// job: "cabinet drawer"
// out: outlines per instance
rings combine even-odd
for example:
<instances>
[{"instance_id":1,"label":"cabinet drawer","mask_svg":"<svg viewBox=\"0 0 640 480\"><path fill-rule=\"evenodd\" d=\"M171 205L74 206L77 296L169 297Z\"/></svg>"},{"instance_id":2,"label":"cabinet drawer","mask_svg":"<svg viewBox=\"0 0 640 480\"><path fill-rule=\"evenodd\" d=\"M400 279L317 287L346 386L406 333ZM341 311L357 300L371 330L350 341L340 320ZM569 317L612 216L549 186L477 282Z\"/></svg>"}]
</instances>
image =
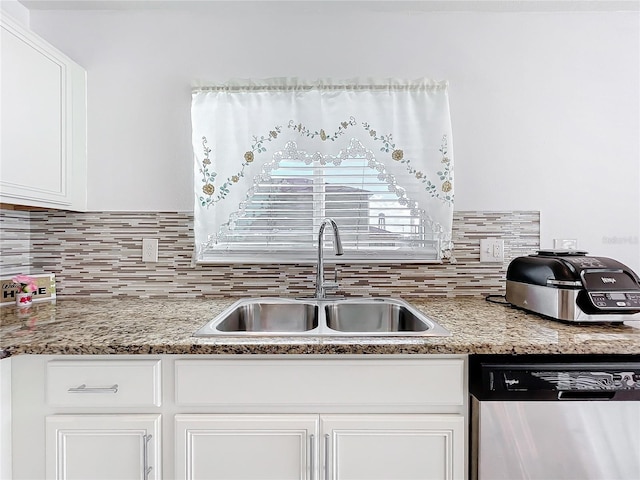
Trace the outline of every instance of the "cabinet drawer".
<instances>
[{"instance_id":1,"label":"cabinet drawer","mask_svg":"<svg viewBox=\"0 0 640 480\"><path fill-rule=\"evenodd\" d=\"M56 406L103 407L107 406L122 407L149 406L161 406L161 360L52 360L47 363L46 371L47 381L46 395L48 404Z\"/></svg>"},{"instance_id":2,"label":"cabinet drawer","mask_svg":"<svg viewBox=\"0 0 640 480\"><path fill-rule=\"evenodd\" d=\"M383 411L392 411L396 408L418 410L430 406L461 406L464 402L464 360L460 358L426 359L348 359L246 360L242 359L224 360L179 360L175 361L176 401L178 405L235 407L242 406L267 406L365 407L379 408Z\"/></svg>"}]
</instances>

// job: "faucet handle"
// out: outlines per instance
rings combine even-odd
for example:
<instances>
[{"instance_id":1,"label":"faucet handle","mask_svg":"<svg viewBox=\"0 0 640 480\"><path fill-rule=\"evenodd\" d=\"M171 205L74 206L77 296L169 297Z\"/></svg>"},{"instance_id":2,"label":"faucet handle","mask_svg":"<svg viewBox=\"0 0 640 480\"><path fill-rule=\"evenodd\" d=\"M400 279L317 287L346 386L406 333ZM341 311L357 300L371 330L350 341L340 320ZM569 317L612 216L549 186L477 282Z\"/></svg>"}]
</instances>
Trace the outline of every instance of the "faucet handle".
<instances>
[{"instance_id":1,"label":"faucet handle","mask_svg":"<svg viewBox=\"0 0 640 480\"><path fill-rule=\"evenodd\" d=\"M334 271L334 280L332 281L325 281L323 282L323 286L325 290L336 290L339 288L338 277L338 269L336 264Z\"/></svg>"},{"instance_id":2,"label":"faucet handle","mask_svg":"<svg viewBox=\"0 0 640 480\"><path fill-rule=\"evenodd\" d=\"M339 284L336 282L324 282L323 285L324 289L327 290L336 290L339 288Z\"/></svg>"}]
</instances>

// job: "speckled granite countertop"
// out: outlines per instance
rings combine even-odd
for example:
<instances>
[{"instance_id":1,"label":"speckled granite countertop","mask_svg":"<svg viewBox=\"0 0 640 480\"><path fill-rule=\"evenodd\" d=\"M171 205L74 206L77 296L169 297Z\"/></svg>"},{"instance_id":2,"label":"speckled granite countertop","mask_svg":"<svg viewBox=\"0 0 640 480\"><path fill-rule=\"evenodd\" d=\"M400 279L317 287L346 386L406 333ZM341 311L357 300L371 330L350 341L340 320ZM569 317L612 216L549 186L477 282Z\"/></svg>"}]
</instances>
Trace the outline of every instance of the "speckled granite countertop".
<instances>
[{"instance_id":1,"label":"speckled granite countertop","mask_svg":"<svg viewBox=\"0 0 640 480\"><path fill-rule=\"evenodd\" d=\"M28 313L20 314L14 306L0 307L0 356L24 354L428 354L515 353L526 354L543 353L640 354L640 323L581 325L558 322L501 305L490 303L481 298L430 299L422 300L408 299L411 303L450 331L451 337L411 338L314 337L194 338L192 333L232 303L236 299L201 299L197 300L113 298L72 300L58 299L57 303L44 302L34 304Z\"/></svg>"}]
</instances>

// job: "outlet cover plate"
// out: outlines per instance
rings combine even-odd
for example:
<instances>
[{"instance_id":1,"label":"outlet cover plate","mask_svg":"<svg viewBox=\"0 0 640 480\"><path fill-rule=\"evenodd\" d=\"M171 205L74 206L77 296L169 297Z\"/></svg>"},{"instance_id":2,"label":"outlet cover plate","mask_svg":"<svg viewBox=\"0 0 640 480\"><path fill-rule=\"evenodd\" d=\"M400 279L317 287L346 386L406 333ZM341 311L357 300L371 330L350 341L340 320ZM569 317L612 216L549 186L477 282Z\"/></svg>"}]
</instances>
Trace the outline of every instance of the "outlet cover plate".
<instances>
[{"instance_id":1,"label":"outlet cover plate","mask_svg":"<svg viewBox=\"0 0 640 480\"><path fill-rule=\"evenodd\" d=\"M578 239L560 238L554 238L554 249L563 250L574 250L578 248Z\"/></svg>"},{"instance_id":2,"label":"outlet cover plate","mask_svg":"<svg viewBox=\"0 0 640 480\"><path fill-rule=\"evenodd\" d=\"M142 239L142 262L158 262L158 239Z\"/></svg>"},{"instance_id":3,"label":"outlet cover plate","mask_svg":"<svg viewBox=\"0 0 640 480\"><path fill-rule=\"evenodd\" d=\"M504 240L499 238L488 238L480 240L480 263L502 263L504 260Z\"/></svg>"}]
</instances>

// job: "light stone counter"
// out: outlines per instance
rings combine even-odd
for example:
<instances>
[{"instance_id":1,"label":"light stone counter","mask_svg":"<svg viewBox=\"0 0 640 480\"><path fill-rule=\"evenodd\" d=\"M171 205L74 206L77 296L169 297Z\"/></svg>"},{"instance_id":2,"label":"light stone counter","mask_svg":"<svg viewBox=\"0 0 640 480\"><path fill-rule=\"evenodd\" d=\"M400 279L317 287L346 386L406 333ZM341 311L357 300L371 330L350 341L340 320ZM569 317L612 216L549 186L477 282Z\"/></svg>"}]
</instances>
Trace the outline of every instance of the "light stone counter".
<instances>
[{"instance_id":1,"label":"light stone counter","mask_svg":"<svg viewBox=\"0 0 640 480\"><path fill-rule=\"evenodd\" d=\"M406 299L450 331L451 337L412 338L312 337L194 338L192 333L232 303L236 299L144 299L126 297L105 299L58 299L57 303L35 303L28 312L20 314L14 306L0 307L0 357L21 354L434 354L510 353L525 354L545 353L560 354L640 354L640 322L627 322L623 324L573 324L554 321L505 306L487 302L482 298L458 298Z\"/></svg>"}]
</instances>

